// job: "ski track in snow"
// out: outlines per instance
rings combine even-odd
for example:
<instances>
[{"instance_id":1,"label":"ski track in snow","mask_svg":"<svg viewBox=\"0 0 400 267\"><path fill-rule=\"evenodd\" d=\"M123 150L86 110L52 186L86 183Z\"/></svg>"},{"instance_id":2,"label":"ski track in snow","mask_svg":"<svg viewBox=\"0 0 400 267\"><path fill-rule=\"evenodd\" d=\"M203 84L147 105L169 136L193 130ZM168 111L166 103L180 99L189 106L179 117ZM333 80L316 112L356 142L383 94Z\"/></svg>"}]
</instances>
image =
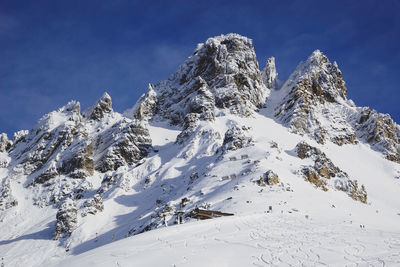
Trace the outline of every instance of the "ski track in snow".
<instances>
[{"instance_id":1,"label":"ski track in snow","mask_svg":"<svg viewBox=\"0 0 400 267\"><path fill-rule=\"evenodd\" d=\"M160 266L159 258L162 257L162 266L227 266L398 266L400 262L400 234L369 229L360 229L354 225L333 225L327 226L296 217L291 217L273 214L259 214L233 218L224 218L155 230L141 235L123 240L97 249L96 253L90 251L80 255L65 259L59 266L87 266L93 263L97 266L112 266L107 263L115 262L117 257L118 266ZM125 254L115 253L124 251L127 247L136 249ZM152 243L155 238L158 243Z\"/></svg>"}]
</instances>

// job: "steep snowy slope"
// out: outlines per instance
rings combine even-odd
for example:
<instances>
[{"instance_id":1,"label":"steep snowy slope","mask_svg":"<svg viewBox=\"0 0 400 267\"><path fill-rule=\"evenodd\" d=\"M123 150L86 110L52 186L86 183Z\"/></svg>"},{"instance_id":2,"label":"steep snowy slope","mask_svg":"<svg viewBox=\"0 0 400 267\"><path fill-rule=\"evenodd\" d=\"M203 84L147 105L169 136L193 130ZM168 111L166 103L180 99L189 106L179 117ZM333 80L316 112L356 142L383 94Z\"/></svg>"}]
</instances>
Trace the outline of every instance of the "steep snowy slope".
<instances>
[{"instance_id":1,"label":"steep snowy slope","mask_svg":"<svg viewBox=\"0 0 400 267\"><path fill-rule=\"evenodd\" d=\"M197 48L194 53L168 80L149 86L149 90L124 116L113 111L110 96L106 93L90 108L81 113L78 102L72 101L65 106L44 116L31 130L18 132L11 141L3 134L0 138L0 254L6 266L61 266L114 265L119 266L171 264L193 266L208 263L216 265L303 265L386 264L399 264L400 214L398 195L400 188L400 166L397 162L400 128L386 115L355 106L347 97L347 90L338 66L319 51L314 52L308 60L300 65L280 90L273 58L268 60L266 68L260 72L251 39L234 34L211 38ZM233 217L197 222L192 216L195 208L233 212Z\"/></svg>"},{"instance_id":2,"label":"steep snowy slope","mask_svg":"<svg viewBox=\"0 0 400 267\"><path fill-rule=\"evenodd\" d=\"M387 161L363 144L340 147L333 144L326 146L320 146L312 141L290 133L284 127L261 115L251 119L229 118L222 118L216 122L217 131L224 132L233 119L252 128L252 146L228 152L221 158L205 153L209 146L195 141L187 146L170 143L179 131L166 130L158 125L150 127L150 132L157 143L153 146L160 151L138 167L119 171L124 182L108 196L103 198L104 204L104 211L93 216L89 215L78 220L80 225L72 234L65 246L69 247L69 252L62 251L51 238L54 225L54 212L48 211L47 221L39 213L49 209L29 207L29 211L20 210L16 217L3 220L6 225L14 225L23 220L23 215L29 214L40 218L36 226L32 226L32 219L28 224L32 228L27 231L21 229L19 233L9 229L1 234L9 240L1 249L3 254L16 256L6 257L7 262L12 266L29 260L39 266L43 260L56 262L67 255L75 255L125 237L129 233L140 232L145 226L155 227L164 225L163 212L168 225L174 225L176 210L190 211L197 205L235 213L241 220L265 224L265 231L289 225L294 229L300 223L306 227L309 234L320 231L344 231L336 237L345 240L349 231L358 231L360 223L366 225L366 231L372 231L371 240L389 240L390 232L398 232L398 205L397 194L400 185L393 177L398 168L397 164ZM305 182L301 175L296 174L305 165L312 165L311 161L297 157L294 149L302 139L320 148L342 169L346 171L350 177L365 185L368 193L368 205L353 200L345 194L330 187L327 192L316 188L313 184ZM259 186L258 179L268 170L272 170L279 175L280 184L269 186ZM41 250L48 256L35 259L33 254L25 258L17 256L28 254L21 247L25 249L29 246L36 247L35 255ZM252 242L248 232L250 228L243 232L238 242ZM269 222L270 214L265 213L269 206L273 206L273 216ZM260 221L246 217L252 214L260 216ZM297 240L305 242L307 238L293 234ZM190 200L182 209L181 204L184 197ZM336 254L345 256L345 251L338 250ZM195 156L185 159L188 151ZM241 155L249 155L248 159L241 159ZM154 175L142 175L148 171ZM378 233L382 233L385 239L381 239ZM330 241L321 237L324 243ZM326 225L336 225L332 229ZM211 223L211 232L215 226ZM340 246L344 240L335 245ZM291 225L290 220L297 222ZM366 239L370 235L364 233ZM252 251L258 253L259 248ZM50 256L58 256L53 260ZM156 239L158 235L150 237ZM234 156L237 160L231 161ZM296 219L291 219L292 214Z\"/></svg>"}]
</instances>

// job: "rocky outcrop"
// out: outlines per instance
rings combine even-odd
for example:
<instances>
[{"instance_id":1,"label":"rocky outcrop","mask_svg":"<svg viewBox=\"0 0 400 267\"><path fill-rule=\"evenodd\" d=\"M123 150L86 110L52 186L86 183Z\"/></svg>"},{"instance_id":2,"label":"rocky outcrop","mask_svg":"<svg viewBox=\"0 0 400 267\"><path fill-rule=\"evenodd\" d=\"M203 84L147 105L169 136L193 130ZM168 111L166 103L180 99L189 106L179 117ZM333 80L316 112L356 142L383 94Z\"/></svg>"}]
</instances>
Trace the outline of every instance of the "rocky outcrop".
<instances>
[{"instance_id":1,"label":"rocky outcrop","mask_svg":"<svg viewBox=\"0 0 400 267\"><path fill-rule=\"evenodd\" d=\"M0 152L5 152L10 149L10 148L12 144L12 143L8 138L7 134L3 133L1 133L0 136Z\"/></svg>"},{"instance_id":2,"label":"rocky outcrop","mask_svg":"<svg viewBox=\"0 0 400 267\"><path fill-rule=\"evenodd\" d=\"M42 117L32 130L26 135L21 135L16 139L10 152L10 156L23 166L27 173L33 177L36 183L42 183L52 178L57 174L63 163L59 155L71 150L67 149L78 139L82 137L80 130L81 126L80 103L72 101L65 106Z\"/></svg>"},{"instance_id":3,"label":"rocky outcrop","mask_svg":"<svg viewBox=\"0 0 400 267\"><path fill-rule=\"evenodd\" d=\"M134 119L141 120L150 120L155 112L157 97L157 95L153 88L153 87L150 83L148 86L148 91L147 93L142 95L137 102L137 104L130 110L126 111L124 115L128 117L133 117Z\"/></svg>"},{"instance_id":4,"label":"rocky outcrop","mask_svg":"<svg viewBox=\"0 0 400 267\"><path fill-rule=\"evenodd\" d=\"M266 65L261 74L262 75L262 79L266 87L270 89L277 89L278 87L278 78L277 80L278 75L275 64L275 59L274 57L270 57L266 62Z\"/></svg>"},{"instance_id":5,"label":"rocky outcrop","mask_svg":"<svg viewBox=\"0 0 400 267\"><path fill-rule=\"evenodd\" d=\"M105 114L113 112L112 106L112 102L111 98L108 93L105 92L102 96L97 102L96 104L89 108L83 113L83 117L85 117L94 120L98 120L102 119L105 115Z\"/></svg>"},{"instance_id":6,"label":"rocky outcrop","mask_svg":"<svg viewBox=\"0 0 400 267\"><path fill-rule=\"evenodd\" d=\"M308 158L312 159L315 165L311 166L303 166L301 172L305 180L327 192L329 187L345 192L353 199L366 203L367 201L367 193L363 184L360 189L356 180L350 180L350 179L347 173L339 169L320 149L311 146L305 142L301 142L296 145L295 150L299 158L303 159Z\"/></svg>"},{"instance_id":7,"label":"rocky outcrop","mask_svg":"<svg viewBox=\"0 0 400 267\"><path fill-rule=\"evenodd\" d=\"M347 99L347 90L341 73L336 62L331 63L325 55L316 49L306 62L300 63L296 70L285 83L282 88L280 94L284 95L283 99L277 106L275 112L275 116L291 128L292 132L303 135L306 134L313 138L318 142L322 144L328 140L340 145L356 142L356 135L354 130L348 122L347 118L352 113L349 102Z\"/></svg>"},{"instance_id":8,"label":"rocky outcrop","mask_svg":"<svg viewBox=\"0 0 400 267\"><path fill-rule=\"evenodd\" d=\"M17 200L12 194L10 179L5 179L4 178L0 185L0 210L3 211L10 208L14 207L18 205L18 201Z\"/></svg>"},{"instance_id":9,"label":"rocky outcrop","mask_svg":"<svg viewBox=\"0 0 400 267\"><path fill-rule=\"evenodd\" d=\"M342 177L348 177L348 175L340 170L339 168L334 165L330 159L328 159L326 155L322 151L317 148L311 146L304 142L300 142L296 147L297 156L302 159L307 158L312 158L314 162L313 170L314 168L319 176L329 179L337 176ZM306 172L310 173L309 171Z\"/></svg>"},{"instance_id":10,"label":"rocky outcrop","mask_svg":"<svg viewBox=\"0 0 400 267\"><path fill-rule=\"evenodd\" d=\"M11 160L11 158L7 156L7 154L3 152L0 152L0 168L6 168L8 167Z\"/></svg>"},{"instance_id":11,"label":"rocky outcrop","mask_svg":"<svg viewBox=\"0 0 400 267\"><path fill-rule=\"evenodd\" d=\"M265 173L264 177L265 183L269 185L274 185L279 183L279 177L276 173L271 170L269 170Z\"/></svg>"},{"instance_id":12,"label":"rocky outcrop","mask_svg":"<svg viewBox=\"0 0 400 267\"><path fill-rule=\"evenodd\" d=\"M368 199L367 192L364 185L361 185L361 187L358 186L358 184L357 180L356 180L349 182L349 187L348 192L349 196L354 200L359 201L365 204L365 202L366 204Z\"/></svg>"},{"instance_id":13,"label":"rocky outcrop","mask_svg":"<svg viewBox=\"0 0 400 267\"><path fill-rule=\"evenodd\" d=\"M146 128L144 124L138 121L132 121L128 119L122 119L107 130L98 135L95 142L95 169L101 172L105 172L111 170L115 170L121 166L126 165L131 165L143 158L151 151L151 143L152 143L148 129Z\"/></svg>"},{"instance_id":14,"label":"rocky outcrop","mask_svg":"<svg viewBox=\"0 0 400 267\"><path fill-rule=\"evenodd\" d=\"M395 162L400 163L400 128L392 119L389 114L382 114L375 111L367 107L363 108L360 108L358 112L355 117L355 127L357 131L357 134L360 139L365 141L372 145L373 148L384 153L387 159Z\"/></svg>"},{"instance_id":15,"label":"rocky outcrop","mask_svg":"<svg viewBox=\"0 0 400 267\"><path fill-rule=\"evenodd\" d=\"M69 198L67 198L61 206L58 211L56 215L56 222L55 231L53 235L53 239L57 240L60 238L65 238L70 236L72 232L76 229L78 221L78 214L76 206L74 202Z\"/></svg>"},{"instance_id":16,"label":"rocky outcrop","mask_svg":"<svg viewBox=\"0 0 400 267\"><path fill-rule=\"evenodd\" d=\"M58 171L63 174L68 175L73 178L83 178L88 177L93 175L94 171L93 148L93 144L90 139L80 142L70 149L71 153L70 152L70 157L66 157L63 161L61 166Z\"/></svg>"},{"instance_id":17,"label":"rocky outcrop","mask_svg":"<svg viewBox=\"0 0 400 267\"><path fill-rule=\"evenodd\" d=\"M222 147L222 151L226 151L230 150L232 151L240 149L246 147L251 146L253 142L252 138L249 136L248 131L251 129L245 126L240 127L237 125L233 125L226 131L223 142Z\"/></svg>"},{"instance_id":18,"label":"rocky outcrop","mask_svg":"<svg viewBox=\"0 0 400 267\"><path fill-rule=\"evenodd\" d=\"M109 174L105 174L105 175L102 181L101 186L97 191L96 194L100 195L100 197L111 188L121 180L122 176L122 174L114 174L116 175Z\"/></svg>"},{"instance_id":19,"label":"rocky outcrop","mask_svg":"<svg viewBox=\"0 0 400 267\"><path fill-rule=\"evenodd\" d=\"M264 104L269 91L264 84L262 80L252 41L245 37L235 34L229 34L207 39L205 43L198 45L192 56L188 58L168 80L149 87L149 92L141 98L130 112L137 119L154 117L152 119L168 119L173 124L183 124L186 116L191 113L200 114L200 119L212 121L215 116L216 109L222 109L243 116L248 116L255 110Z\"/></svg>"},{"instance_id":20,"label":"rocky outcrop","mask_svg":"<svg viewBox=\"0 0 400 267\"><path fill-rule=\"evenodd\" d=\"M85 215L90 214L94 215L98 212L100 212L104 210L104 207L102 199L100 194L95 194L93 198L84 202L83 206L84 206L83 210L81 214L82 217L87 216Z\"/></svg>"}]
</instances>

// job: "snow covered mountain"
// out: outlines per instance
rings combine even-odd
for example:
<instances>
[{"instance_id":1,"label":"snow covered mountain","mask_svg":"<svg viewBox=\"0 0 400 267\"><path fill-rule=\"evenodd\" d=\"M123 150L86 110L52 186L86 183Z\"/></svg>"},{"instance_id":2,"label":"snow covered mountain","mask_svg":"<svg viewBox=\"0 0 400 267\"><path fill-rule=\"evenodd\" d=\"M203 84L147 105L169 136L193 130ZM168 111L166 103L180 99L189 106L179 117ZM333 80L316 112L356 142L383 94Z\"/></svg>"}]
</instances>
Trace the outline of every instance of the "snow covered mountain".
<instances>
[{"instance_id":1,"label":"snow covered mountain","mask_svg":"<svg viewBox=\"0 0 400 267\"><path fill-rule=\"evenodd\" d=\"M205 43L199 44L191 56L165 81L149 85L148 90L132 107L121 115L113 110L111 97L106 93L91 107L81 112L79 102L71 101L59 109L43 116L31 130L18 131L11 140L4 134L0 135L0 256L5 266L56 266L61 265L86 266L90 264L108 266L177 264L204 266L204 257L212 257L218 265L304 265L360 263L400 264L399 195L400 190L400 127L389 116L365 107L358 107L348 98L346 85L339 67L318 50L298 66L286 82L279 82L274 57L269 58L264 69L260 70L251 39L235 34L229 34L207 39ZM234 213L233 217L195 223L193 212L196 208ZM167 260L171 248L182 249ZM151 257L153 244L157 249L159 258ZM348 239L351 232L358 233L359 239ZM229 259L219 256L231 249ZM278 248L289 247L294 249L286 252ZM319 241L321 245L311 244L309 240ZM183 249L179 242L185 240ZM288 238L295 243L288 245Z\"/></svg>"}]
</instances>

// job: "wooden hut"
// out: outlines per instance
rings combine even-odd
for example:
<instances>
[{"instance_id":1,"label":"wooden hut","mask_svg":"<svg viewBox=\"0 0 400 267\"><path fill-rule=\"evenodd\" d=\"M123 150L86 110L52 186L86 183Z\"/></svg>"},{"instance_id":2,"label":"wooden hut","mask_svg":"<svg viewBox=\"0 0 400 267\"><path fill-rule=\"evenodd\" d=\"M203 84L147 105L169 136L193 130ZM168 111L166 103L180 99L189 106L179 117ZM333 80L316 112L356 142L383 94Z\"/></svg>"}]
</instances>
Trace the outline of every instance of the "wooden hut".
<instances>
[{"instance_id":1,"label":"wooden hut","mask_svg":"<svg viewBox=\"0 0 400 267\"><path fill-rule=\"evenodd\" d=\"M202 220L216 218L226 216L233 216L234 214L229 213L225 213L218 211L204 210L196 208L191 212L190 217Z\"/></svg>"}]
</instances>

